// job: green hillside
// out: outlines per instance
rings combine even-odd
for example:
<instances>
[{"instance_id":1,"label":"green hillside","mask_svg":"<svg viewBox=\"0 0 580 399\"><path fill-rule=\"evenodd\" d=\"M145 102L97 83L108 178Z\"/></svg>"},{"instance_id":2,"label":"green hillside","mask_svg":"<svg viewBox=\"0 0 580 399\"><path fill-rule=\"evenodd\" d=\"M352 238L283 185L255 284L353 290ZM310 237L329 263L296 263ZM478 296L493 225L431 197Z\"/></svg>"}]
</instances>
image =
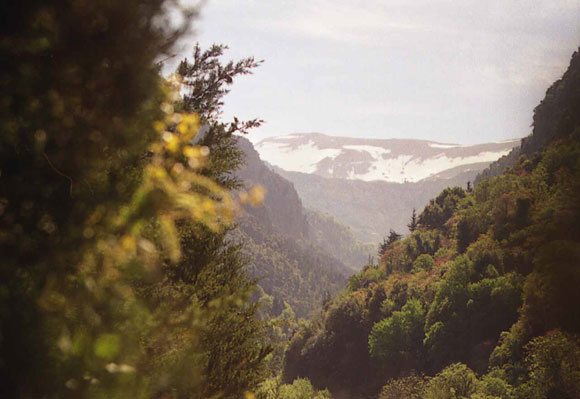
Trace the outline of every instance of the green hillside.
<instances>
[{"instance_id":1,"label":"green hillside","mask_svg":"<svg viewBox=\"0 0 580 399\"><path fill-rule=\"evenodd\" d=\"M308 377L317 388L329 388L336 398L447 398L580 398L580 161L580 53L575 53L566 74L549 89L544 100L535 110L533 135L524 141L524 151L515 164L503 174L480 182L471 193L460 188L444 189L419 215L417 229L403 239L393 242L386 248L378 266L369 266L349 278L348 288L294 336L286 354L283 376L287 382L299 377Z\"/></svg>"}]
</instances>

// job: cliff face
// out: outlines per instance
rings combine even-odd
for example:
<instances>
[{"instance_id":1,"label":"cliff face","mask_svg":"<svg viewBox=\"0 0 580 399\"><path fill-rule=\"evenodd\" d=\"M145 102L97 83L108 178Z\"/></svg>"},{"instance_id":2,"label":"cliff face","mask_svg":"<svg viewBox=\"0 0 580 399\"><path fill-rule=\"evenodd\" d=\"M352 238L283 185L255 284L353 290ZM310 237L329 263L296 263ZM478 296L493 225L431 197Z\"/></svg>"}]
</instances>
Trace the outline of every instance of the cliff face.
<instances>
[{"instance_id":1,"label":"cliff face","mask_svg":"<svg viewBox=\"0 0 580 399\"><path fill-rule=\"evenodd\" d=\"M306 238L308 234L308 224L303 210L302 203L292 183L270 170L260 159L259 155L249 140L242 137L237 139L239 146L246 154L246 163L237 174L247 188L259 183L268 190L262 207L246 207L246 212L260 220L266 231L271 233L275 232L287 235L295 239Z\"/></svg>"},{"instance_id":2,"label":"cliff face","mask_svg":"<svg viewBox=\"0 0 580 399\"><path fill-rule=\"evenodd\" d=\"M545 148L548 144L558 139L570 136L580 123L580 84L580 49L573 54L569 68L559 80L554 83L546 92L546 96L534 110L532 134L522 140L521 147L516 147L507 155L494 162L476 178L476 183L485 178L499 175L515 164L520 155L530 155Z\"/></svg>"}]
</instances>

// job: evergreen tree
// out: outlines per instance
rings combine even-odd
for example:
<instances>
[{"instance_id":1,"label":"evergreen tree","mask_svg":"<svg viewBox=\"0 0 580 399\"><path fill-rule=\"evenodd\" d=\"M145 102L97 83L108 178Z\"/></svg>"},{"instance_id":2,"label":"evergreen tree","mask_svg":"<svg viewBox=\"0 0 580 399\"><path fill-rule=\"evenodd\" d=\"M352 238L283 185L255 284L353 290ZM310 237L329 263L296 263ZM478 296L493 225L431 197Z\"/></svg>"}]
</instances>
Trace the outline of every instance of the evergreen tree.
<instances>
[{"instance_id":1,"label":"evergreen tree","mask_svg":"<svg viewBox=\"0 0 580 399\"><path fill-rule=\"evenodd\" d=\"M241 247L228 241L226 231L216 232L199 225L196 221L182 221L178 227L182 255L178 263L167 262L163 268L164 278L141 292L144 298L154 298L160 302L168 299L181 305L167 312L177 318L181 313L201 308L209 310L215 301L226 301L217 311L210 312L207 321L208 328L198 332L199 340L192 344L187 336L163 343L153 340L147 344L156 351L155 362L158 374L183 360L181 356L170 355L175 359L167 360L170 354L195 352L200 354L198 362L202 366L203 384L197 384L202 390L191 390L187 374L182 381L179 375L168 376L164 382L164 390L177 390L199 398L219 396L227 398L239 398L244 392L254 390L264 376L265 368L264 358L271 350L269 346L264 344L265 326L257 319L257 305L239 305L246 303L255 287L244 271L247 262L241 252ZM197 44L194 48L192 62L183 60L178 69L178 76L187 89L181 103L176 104L176 109L197 114L205 129L203 134L195 138L195 143L209 151L206 161L199 172L229 188L236 188L240 185L232 173L244 162L243 153L238 147L234 133L259 125L260 121L222 123L218 119L223 104L221 100L228 91L223 86L231 84L237 75L250 73L250 69L259 65L250 58L236 63L231 62L223 66L219 60L225 47L215 45L203 52ZM153 240L157 234L153 225Z\"/></svg>"},{"instance_id":2,"label":"evergreen tree","mask_svg":"<svg viewBox=\"0 0 580 399\"><path fill-rule=\"evenodd\" d=\"M391 245L395 242L401 239L402 237L402 235L398 233L391 229L389 233L389 235L386 242L388 247L389 246Z\"/></svg>"},{"instance_id":3,"label":"evergreen tree","mask_svg":"<svg viewBox=\"0 0 580 399\"><path fill-rule=\"evenodd\" d=\"M3 175L0 190L0 243L3 256L0 272L0 397L148 398L158 396L236 398L256 386L268 348L259 340L262 328L255 318L256 307L245 302L254 284L241 271L244 264L237 247L226 245L224 227L232 222L235 209L231 195L222 186L235 186L227 173L241 162L229 137L258 123L234 123L224 126L211 119L222 98L205 85L200 109L175 102L180 93L180 79L160 79L158 62L190 23L193 12L184 11L183 26L175 28L167 13L170 3L163 0L95 1L88 2L23 0L3 8L0 52L5 63L0 74L0 169ZM210 125L211 134L198 133L200 124ZM205 79L212 86L217 80Z\"/></svg>"},{"instance_id":4,"label":"evergreen tree","mask_svg":"<svg viewBox=\"0 0 580 399\"><path fill-rule=\"evenodd\" d=\"M179 108L189 112L194 112L200 116L200 122L203 127L201 133L196 139L196 143L209 149L208 167L203 169L202 173L212 178L228 188L238 188L239 183L232 173L244 163L243 152L239 147L234 134L239 133L246 134L250 129L260 126L263 121L257 118L247 121L241 121L235 116L231 122L223 123L219 118L222 112L223 98L230 91L229 87L236 76L251 74L253 69L259 66L262 61L256 61L252 56L236 62L231 61L223 65L220 59L227 47L223 45L213 45L207 50L203 51L197 43L193 49L191 62L187 58L180 63L177 69L177 74L181 77L185 94Z\"/></svg>"},{"instance_id":5,"label":"evergreen tree","mask_svg":"<svg viewBox=\"0 0 580 399\"><path fill-rule=\"evenodd\" d=\"M414 232L418 226L417 218L416 214L416 210L417 209L413 208L411 219L408 225L407 225L409 229L410 232Z\"/></svg>"},{"instance_id":6,"label":"evergreen tree","mask_svg":"<svg viewBox=\"0 0 580 399\"><path fill-rule=\"evenodd\" d=\"M387 238L383 238L383 242L379 244L378 252L379 258L382 257L382 256L388 248ZM370 261L369 262L370 264Z\"/></svg>"},{"instance_id":7,"label":"evergreen tree","mask_svg":"<svg viewBox=\"0 0 580 399\"><path fill-rule=\"evenodd\" d=\"M391 229L387 238L383 238L383 242L379 245L378 254L380 258L390 246L395 242L401 239L402 236L393 230Z\"/></svg>"}]
</instances>

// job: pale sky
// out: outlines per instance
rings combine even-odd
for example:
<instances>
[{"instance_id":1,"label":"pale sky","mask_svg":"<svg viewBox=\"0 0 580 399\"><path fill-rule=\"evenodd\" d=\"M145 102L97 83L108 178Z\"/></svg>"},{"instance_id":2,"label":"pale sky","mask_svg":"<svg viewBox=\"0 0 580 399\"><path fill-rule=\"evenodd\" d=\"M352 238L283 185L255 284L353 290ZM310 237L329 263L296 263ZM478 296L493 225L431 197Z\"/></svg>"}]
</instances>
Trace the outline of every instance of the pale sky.
<instances>
[{"instance_id":1,"label":"pale sky","mask_svg":"<svg viewBox=\"0 0 580 399\"><path fill-rule=\"evenodd\" d=\"M436 0L377 0L355 1L333 0L208 0L201 9L201 16L195 23L196 32L190 43L199 41L204 49L214 42L229 45L225 60L252 56L265 61L252 75L236 80L226 101L224 119L230 119L234 114L242 119L258 117L267 122L248 136L254 142L266 137L298 132L319 132L331 135L367 138L413 138L467 144L495 141L525 136L531 132L532 112L551 83L560 77L565 70L572 54L580 45L580 0ZM180 58L187 56L191 46L186 46Z\"/></svg>"}]
</instances>

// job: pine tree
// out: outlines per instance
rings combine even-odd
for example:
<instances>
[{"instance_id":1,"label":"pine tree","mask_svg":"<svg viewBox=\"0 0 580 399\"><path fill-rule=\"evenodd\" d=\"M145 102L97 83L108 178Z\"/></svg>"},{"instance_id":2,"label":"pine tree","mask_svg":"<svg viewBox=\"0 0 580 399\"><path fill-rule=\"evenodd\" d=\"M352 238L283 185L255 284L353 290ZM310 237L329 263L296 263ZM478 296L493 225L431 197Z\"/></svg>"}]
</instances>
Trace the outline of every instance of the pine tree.
<instances>
[{"instance_id":1,"label":"pine tree","mask_svg":"<svg viewBox=\"0 0 580 399\"><path fill-rule=\"evenodd\" d=\"M382 257L388 248L387 238L383 238L383 242L379 244L378 252L379 258Z\"/></svg>"},{"instance_id":2,"label":"pine tree","mask_svg":"<svg viewBox=\"0 0 580 399\"><path fill-rule=\"evenodd\" d=\"M410 232L414 232L418 226L417 218L416 214L416 210L417 209L413 208L411 220L407 226L408 226Z\"/></svg>"},{"instance_id":3,"label":"pine tree","mask_svg":"<svg viewBox=\"0 0 580 399\"><path fill-rule=\"evenodd\" d=\"M398 233L391 229L389 233L389 235L387 239L387 246L390 246L395 242L401 239L402 237L402 235Z\"/></svg>"},{"instance_id":4,"label":"pine tree","mask_svg":"<svg viewBox=\"0 0 580 399\"><path fill-rule=\"evenodd\" d=\"M393 230L391 229L387 238L383 238L383 242L379 245L378 254L380 258L390 246L395 242L401 239L403 237L402 236Z\"/></svg>"},{"instance_id":5,"label":"pine tree","mask_svg":"<svg viewBox=\"0 0 580 399\"><path fill-rule=\"evenodd\" d=\"M179 397L237 397L257 383L268 348L259 339L262 327L255 317L255 307L245 302L254 284L242 273L244 262L235 246L225 245L225 226L233 220L233 198L221 185L234 186L226 173L241 162L228 136L258 122L220 126L208 110L216 110L215 93L205 92L202 103L210 106L198 109L175 102L179 91L179 78L161 79L157 63L190 23L192 12L184 12L183 26L172 29L165 0L68 2L21 1L12 3L10 15L3 15L1 88L0 187L0 241L3 265L0 269L0 374L0 397L114 397L151 398L170 393ZM216 128L201 141L198 135L200 122Z\"/></svg>"},{"instance_id":6,"label":"pine tree","mask_svg":"<svg viewBox=\"0 0 580 399\"><path fill-rule=\"evenodd\" d=\"M156 340L148 341L148 347L155 348L156 356L154 362L160 364L158 373L182 361L182 357L173 355L172 362L167 362L167 355L174 353L186 354L193 352L200 354L198 361L203 380L193 388L189 376L181 380L178 375L167 376L163 389L187 393L196 397L242 397L244 392L254 390L264 375L266 365L264 360L271 348L264 344L265 326L257 319L257 305L246 304L256 284L248 278L244 269L247 262L241 252L241 247L228 241L226 232L212 231L194 222L183 221L178 227L182 256L176 264L167 263L164 268L164 278L142 291L143 297L164 301L169 298L182 306L169 310L169 314L178 319L181 313L198 309L209 309L215 301L226 301L216 312L209 312L206 328L197 332L200 340L191 343L186 336L168 342L160 343ZM209 153L205 164L199 172L229 188L237 188L240 184L232 174L243 162L243 153L238 147L234 133L248 130L252 127L259 125L260 121L222 123L217 118L221 112L222 98L228 91L225 86L231 84L237 75L249 73L258 64L251 58L235 63L221 64L220 59L225 47L215 45L203 52L198 45L194 46L192 63L184 60L177 69L186 90L183 100L176 108L188 112L193 112L200 117L200 122L205 128L203 137L196 137L195 144L208 149Z\"/></svg>"}]
</instances>

